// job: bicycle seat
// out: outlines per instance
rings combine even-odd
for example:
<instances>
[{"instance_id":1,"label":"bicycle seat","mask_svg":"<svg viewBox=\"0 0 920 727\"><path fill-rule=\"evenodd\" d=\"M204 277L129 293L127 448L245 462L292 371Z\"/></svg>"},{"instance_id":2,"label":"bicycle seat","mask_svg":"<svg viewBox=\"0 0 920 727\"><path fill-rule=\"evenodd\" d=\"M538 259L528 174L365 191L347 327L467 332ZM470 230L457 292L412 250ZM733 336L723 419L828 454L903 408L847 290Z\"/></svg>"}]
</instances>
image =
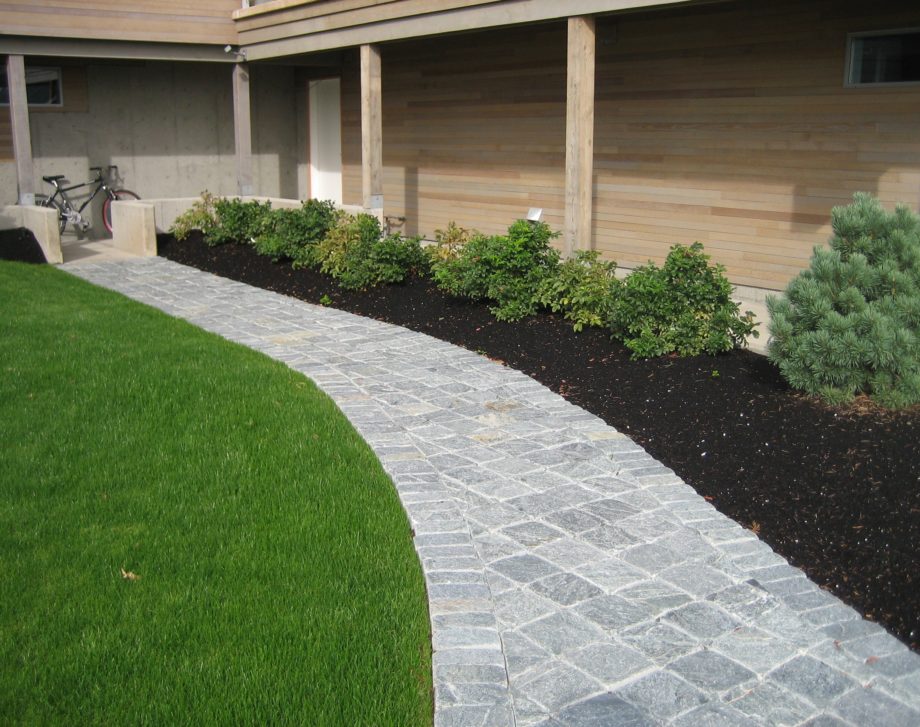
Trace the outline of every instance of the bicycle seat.
<instances>
[{"instance_id":1,"label":"bicycle seat","mask_svg":"<svg viewBox=\"0 0 920 727\"><path fill-rule=\"evenodd\" d=\"M59 180L65 179L65 175L54 175L50 176L44 176L42 177L45 182L52 183Z\"/></svg>"}]
</instances>

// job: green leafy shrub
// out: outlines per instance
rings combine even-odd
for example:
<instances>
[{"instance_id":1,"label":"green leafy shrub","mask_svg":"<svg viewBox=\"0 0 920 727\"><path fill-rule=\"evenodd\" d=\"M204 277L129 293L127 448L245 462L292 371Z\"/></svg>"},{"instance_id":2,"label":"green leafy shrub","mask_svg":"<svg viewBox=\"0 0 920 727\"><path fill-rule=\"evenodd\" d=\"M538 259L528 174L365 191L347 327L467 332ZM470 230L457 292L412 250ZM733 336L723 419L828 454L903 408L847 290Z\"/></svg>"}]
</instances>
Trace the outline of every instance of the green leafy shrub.
<instances>
[{"instance_id":1,"label":"green leafy shrub","mask_svg":"<svg viewBox=\"0 0 920 727\"><path fill-rule=\"evenodd\" d=\"M201 199L194 202L191 208L177 217L169 229L170 233L178 240L185 240L193 230L201 230L206 240L217 224L215 205L218 199L206 190L201 195Z\"/></svg>"},{"instance_id":2,"label":"green leafy shrub","mask_svg":"<svg viewBox=\"0 0 920 727\"><path fill-rule=\"evenodd\" d=\"M544 280L555 272L559 262L559 252L550 246L550 241L556 236L545 223L533 223L520 219L512 224L505 236L491 236L475 235L463 246L456 258L437 261L433 265L433 275L438 286L452 295L493 302L489 309L500 320L517 320L536 311L536 294Z\"/></svg>"},{"instance_id":3,"label":"green leafy shrub","mask_svg":"<svg viewBox=\"0 0 920 727\"><path fill-rule=\"evenodd\" d=\"M614 302L610 324L614 337L620 339L632 352L634 358L646 358L675 352L682 356L696 355L702 353L714 354L744 345L746 337L752 333L757 336L752 313L739 314L739 305L731 300L732 288L721 265L710 265L701 243L695 242L690 246L674 245L661 269L652 262L637 268L627 277Z\"/></svg>"},{"instance_id":4,"label":"green leafy shrub","mask_svg":"<svg viewBox=\"0 0 920 727\"><path fill-rule=\"evenodd\" d=\"M220 198L215 201L214 206L217 221L215 226L206 236L206 240L209 245L219 245L233 242L252 243L262 228L266 218L271 212L271 203L267 201L263 203L256 201L244 201L238 198Z\"/></svg>"},{"instance_id":5,"label":"green leafy shrub","mask_svg":"<svg viewBox=\"0 0 920 727\"><path fill-rule=\"evenodd\" d=\"M397 234L391 234L373 245L370 256L375 283L398 283L403 282L411 271L423 273L428 271L430 264L429 258L421 247L420 237L407 238Z\"/></svg>"},{"instance_id":6,"label":"green leafy shrub","mask_svg":"<svg viewBox=\"0 0 920 727\"><path fill-rule=\"evenodd\" d=\"M356 282L360 276L355 275L356 268L360 266L361 258L366 258L374 242L378 241L382 234L380 224L376 217L362 213L354 216L340 210L335 213L332 226L325 237L317 244L316 258L322 272L328 274L339 281L345 287L364 287L360 282L356 285L351 285L352 279Z\"/></svg>"},{"instance_id":7,"label":"green leafy shrub","mask_svg":"<svg viewBox=\"0 0 920 727\"><path fill-rule=\"evenodd\" d=\"M815 248L810 266L789 284L783 296L767 298L771 318L769 356L792 387L820 397L833 404L845 403L862 392L884 407L898 408L920 403L920 217L901 204L893 213L885 211L876 198L859 192L851 205L832 209L833 236L829 248Z\"/></svg>"},{"instance_id":8,"label":"green leafy shrub","mask_svg":"<svg viewBox=\"0 0 920 727\"><path fill-rule=\"evenodd\" d=\"M316 259L322 272L327 273L339 282L340 286L349 289L362 289L382 283L401 283L413 269L421 269L427 265L427 258L422 249L418 238L404 238L397 234L382 239L380 223L376 217L360 212L356 217L339 210L335 215L334 223L325 238L316 245Z\"/></svg>"},{"instance_id":9,"label":"green leafy shrub","mask_svg":"<svg viewBox=\"0 0 920 727\"><path fill-rule=\"evenodd\" d=\"M435 229L435 243L425 248L433 263L456 259L463 248L473 236L479 236L477 232L458 226L454 221L450 221L446 229Z\"/></svg>"},{"instance_id":10,"label":"green leafy shrub","mask_svg":"<svg viewBox=\"0 0 920 727\"><path fill-rule=\"evenodd\" d=\"M335 207L331 201L322 201L310 199L304 202L300 209L273 209L263 218L261 227L253 242L255 249L261 254L269 256L274 260L291 259L295 267L312 266L316 261L316 245L325 237L335 220Z\"/></svg>"},{"instance_id":11,"label":"green leafy shrub","mask_svg":"<svg viewBox=\"0 0 920 727\"><path fill-rule=\"evenodd\" d=\"M602 327L608 326L615 296L621 284L615 275L616 262L600 260L600 252L580 250L559 266L555 274L544 279L537 290L536 302L555 312L563 312L565 318L573 322L575 332L582 331L585 326Z\"/></svg>"},{"instance_id":12,"label":"green leafy shrub","mask_svg":"<svg viewBox=\"0 0 920 727\"><path fill-rule=\"evenodd\" d=\"M193 229L202 231L205 243L212 246L234 242L251 243L261 228L264 218L270 211L270 203L245 202L238 198L220 198L205 191L189 210L177 217L169 231L179 240L185 240Z\"/></svg>"}]
</instances>

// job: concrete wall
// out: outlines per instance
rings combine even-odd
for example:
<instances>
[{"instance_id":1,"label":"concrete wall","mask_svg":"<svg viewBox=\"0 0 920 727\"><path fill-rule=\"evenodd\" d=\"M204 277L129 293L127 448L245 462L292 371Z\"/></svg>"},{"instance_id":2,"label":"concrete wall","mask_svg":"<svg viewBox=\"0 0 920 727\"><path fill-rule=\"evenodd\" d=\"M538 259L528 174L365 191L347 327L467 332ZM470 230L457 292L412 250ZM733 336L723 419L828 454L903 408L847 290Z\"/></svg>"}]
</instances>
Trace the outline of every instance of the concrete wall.
<instances>
[{"instance_id":1,"label":"concrete wall","mask_svg":"<svg viewBox=\"0 0 920 727\"><path fill-rule=\"evenodd\" d=\"M16 229L22 227L30 230L41 248L47 262L54 263L62 263L61 241L57 213L52 209L33 206L7 205L0 207L0 230Z\"/></svg>"},{"instance_id":2,"label":"concrete wall","mask_svg":"<svg viewBox=\"0 0 920 727\"><path fill-rule=\"evenodd\" d=\"M0 160L0 206L7 205L12 205L18 203L17 190L17 180L15 164L12 161Z\"/></svg>"},{"instance_id":3,"label":"concrete wall","mask_svg":"<svg viewBox=\"0 0 920 727\"><path fill-rule=\"evenodd\" d=\"M34 206L21 206L22 226L30 230L41 248L47 262L53 264L58 264L63 262L58 214L53 209Z\"/></svg>"},{"instance_id":4,"label":"concrete wall","mask_svg":"<svg viewBox=\"0 0 920 727\"><path fill-rule=\"evenodd\" d=\"M119 165L120 184L145 198L198 196L204 189L217 194L236 193L231 70L229 66L200 63L134 62L94 64L87 66L88 100L86 112L34 113L30 117L37 193L47 192L48 186L41 179L42 175L63 174L75 182L89 179L89 165ZM306 117L299 111L294 69L282 67L253 67L251 74L251 94L255 188L258 194L276 197L300 197L303 190L298 175L300 165L298 139ZM15 167L10 161L0 163L0 205L16 202ZM101 200L95 206L95 219L99 219Z\"/></svg>"},{"instance_id":5,"label":"concrete wall","mask_svg":"<svg viewBox=\"0 0 920 727\"><path fill-rule=\"evenodd\" d=\"M167 232L178 217L193 207L196 202L201 201L199 196L189 197L151 198L144 201L153 206L156 232ZM246 196L241 198L245 201L271 202L272 209L290 208L296 209L300 207L302 203L299 199L290 199L267 196ZM225 196L238 197L237 195L230 194Z\"/></svg>"}]
</instances>

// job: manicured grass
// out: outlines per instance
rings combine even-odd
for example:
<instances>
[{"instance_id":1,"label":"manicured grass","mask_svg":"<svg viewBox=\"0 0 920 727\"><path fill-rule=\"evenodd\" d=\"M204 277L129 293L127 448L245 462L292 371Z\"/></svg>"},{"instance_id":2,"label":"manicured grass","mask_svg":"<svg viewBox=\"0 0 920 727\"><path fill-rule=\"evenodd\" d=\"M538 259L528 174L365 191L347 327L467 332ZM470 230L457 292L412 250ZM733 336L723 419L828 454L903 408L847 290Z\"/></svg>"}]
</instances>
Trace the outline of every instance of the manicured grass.
<instances>
[{"instance_id":1,"label":"manicured grass","mask_svg":"<svg viewBox=\"0 0 920 727\"><path fill-rule=\"evenodd\" d=\"M0 723L419 725L431 723L430 645L425 591L408 524L390 482L373 455L334 406L306 378L258 354L51 268L0 262L0 706Z\"/></svg>"}]
</instances>

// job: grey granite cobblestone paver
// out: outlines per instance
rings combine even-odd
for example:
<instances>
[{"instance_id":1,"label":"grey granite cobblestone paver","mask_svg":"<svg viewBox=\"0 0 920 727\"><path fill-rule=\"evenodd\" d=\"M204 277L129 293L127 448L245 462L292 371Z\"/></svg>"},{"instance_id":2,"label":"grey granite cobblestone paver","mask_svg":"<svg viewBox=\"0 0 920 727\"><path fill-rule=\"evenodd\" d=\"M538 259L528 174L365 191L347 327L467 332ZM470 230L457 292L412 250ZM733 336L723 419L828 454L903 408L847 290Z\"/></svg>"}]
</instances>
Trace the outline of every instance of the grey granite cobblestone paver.
<instances>
[{"instance_id":1,"label":"grey granite cobblestone paver","mask_svg":"<svg viewBox=\"0 0 920 727\"><path fill-rule=\"evenodd\" d=\"M920 656L819 588L749 531L727 518L625 436L520 373L422 334L302 302L158 259L66 265L64 269L270 356L311 377L337 404L377 454L394 483L411 524L428 591L432 631L436 726L607 725L920 725Z\"/></svg>"}]
</instances>

